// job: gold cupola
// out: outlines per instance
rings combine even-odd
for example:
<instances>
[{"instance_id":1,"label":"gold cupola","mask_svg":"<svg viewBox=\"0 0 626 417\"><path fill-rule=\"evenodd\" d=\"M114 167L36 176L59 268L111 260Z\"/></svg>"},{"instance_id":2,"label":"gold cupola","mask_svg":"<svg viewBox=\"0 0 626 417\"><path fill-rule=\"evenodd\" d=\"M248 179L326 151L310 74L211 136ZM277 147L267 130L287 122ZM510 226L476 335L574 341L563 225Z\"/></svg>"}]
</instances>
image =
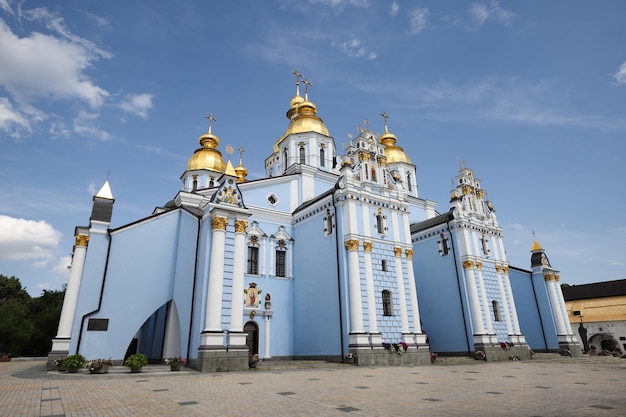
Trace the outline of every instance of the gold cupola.
<instances>
[{"instance_id":1,"label":"gold cupola","mask_svg":"<svg viewBox=\"0 0 626 417\"><path fill-rule=\"evenodd\" d=\"M291 121L284 134L274 143L274 152L279 152L279 145L281 141L289 135L308 132L315 132L327 136L331 135L320 117L317 116L317 108L312 102L308 100L308 88L310 84L306 79L302 80L306 87L305 92L305 97L300 96L299 90L299 86L301 75L296 72L295 74L297 78L296 87L296 95L290 100L290 107L286 114L287 118Z\"/></svg>"},{"instance_id":2,"label":"gold cupola","mask_svg":"<svg viewBox=\"0 0 626 417\"><path fill-rule=\"evenodd\" d=\"M234 168L237 178L237 183L242 183L246 181L246 177L248 173L248 171L243 165L242 160L242 156L244 151L243 147L239 147L240 154L240 158L238 166Z\"/></svg>"},{"instance_id":3,"label":"gold cupola","mask_svg":"<svg viewBox=\"0 0 626 417\"><path fill-rule=\"evenodd\" d=\"M402 162L412 164L411 160L405 153L402 147L396 146L397 139L396 136L388 131L387 120L388 116L383 111L382 115L384 119L384 132L378 139L379 143L385 147L385 155L387 159L387 164L398 162Z\"/></svg>"},{"instance_id":4,"label":"gold cupola","mask_svg":"<svg viewBox=\"0 0 626 417\"><path fill-rule=\"evenodd\" d=\"M208 132L199 137L199 141L201 148L197 149L188 161L186 171L198 170L208 170L223 173L226 167L221 153L217 148L219 144L219 138L212 133L212 122L216 120L211 115L207 117L210 120Z\"/></svg>"}]
</instances>

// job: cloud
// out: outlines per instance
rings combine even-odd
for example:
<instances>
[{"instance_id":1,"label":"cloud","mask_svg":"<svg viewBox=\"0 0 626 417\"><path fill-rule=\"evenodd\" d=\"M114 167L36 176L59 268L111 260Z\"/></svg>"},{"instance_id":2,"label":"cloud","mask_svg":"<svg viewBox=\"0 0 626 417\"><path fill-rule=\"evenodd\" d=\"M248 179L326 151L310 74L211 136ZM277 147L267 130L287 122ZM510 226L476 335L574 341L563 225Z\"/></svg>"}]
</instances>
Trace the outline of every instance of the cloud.
<instances>
[{"instance_id":1,"label":"cloud","mask_svg":"<svg viewBox=\"0 0 626 417\"><path fill-rule=\"evenodd\" d=\"M19 139L30 134L31 130L30 123L23 113L14 108L11 102L5 97L0 97L0 130L5 132L15 139Z\"/></svg>"},{"instance_id":2,"label":"cloud","mask_svg":"<svg viewBox=\"0 0 626 417\"><path fill-rule=\"evenodd\" d=\"M97 125L98 113L89 113L83 110L81 110L73 122L73 131L77 134L87 136L95 137L101 140L109 140L111 135L107 132L100 129Z\"/></svg>"},{"instance_id":3,"label":"cloud","mask_svg":"<svg viewBox=\"0 0 626 417\"><path fill-rule=\"evenodd\" d=\"M53 258L62 236L60 232L55 230L52 226L43 220L37 221L15 218L4 215L0 215L0 229L2 232L0 235L0 259L19 260L33 260L36 267L42 267L49 263Z\"/></svg>"},{"instance_id":4,"label":"cloud","mask_svg":"<svg viewBox=\"0 0 626 417\"><path fill-rule=\"evenodd\" d=\"M482 3L472 3L467 12L470 23L474 28L479 28L486 22L489 20L508 25L515 15L514 13L500 7L499 3L496 1L492 1L488 4Z\"/></svg>"},{"instance_id":5,"label":"cloud","mask_svg":"<svg viewBox=\"0 0 626 417\"><path fill-rule=\"evenodd\" d=\"M427 19L429 12L428 8L423 8L417 7L409 12L409 24L411 33L416 34L424 30L428 25Z\"/></svg>"},{"instance_id":6,"label":"cloud","mask_svg":"<svg viewBox=\"0 0 626 417\"><path fill-rule=\"evenodd\" d=\"M613 76L613 77L618 85L626 84L626 62L622 63L619 69Z\"/></svg>"},{"instance_id":7,"label":"cloud","mask_svg":"<svg viewBox=\"0 0 626 417\"><path fill-rule=\"evenodd\" d=\"M127 95L124 99L120 104L119 107L128 113L133 114L142 118L147 119L147 113L153 106L152 99L154 95L144 93L143 94Z\"/></svg>"},{"instance_id":8,"label":"cloud","mask_svg":"<svg viewBox=\"0 0 626 417\"><path fill-rule=\"evenodd\" d=\"M371 60L376 58L376 54L372 52L368 52L360 39L355 38L349 41L341 42L332 42L332 45L341 51L349 57L358 58L366 57L366 58Z\"/></svg>"},{"instance_id":9,"label":"cloud","mask_svg":"<svg viewBox=\"0 0 626 417\"><path fill-rule=\"evenodd\" d=\"M397 16L397 15L399 12L400 7L398 3L396 1L392 1L390 11L390 15L393 17Z\"/></svg>"},{"instance_id":10,"label":"cloud","mask_svg":"<svg viewBox=\"0 0 626 417\"><path fill-rule=\"evenodd\" d=\"M45 8L23 10L19 7L18 20L39 23L42 31L33 31L26 36L20 36L11 29L5 20L0 17L0 86L8 93L7 97L0 98L0 130L17 139L30 135L38 122L51 117L35 107L41 100L54 101L77 100L86 104L93 109L100 108L109 97L109 93L103 88L97 85L86 73L100 59L110 59L112 55L92 42L71 32L65 25L62 16ZM0 0L0 8L13 14L9 3L5 0ZM57 126L53 125L51 129L58 133Z\"/></svg>"}]
</instances>

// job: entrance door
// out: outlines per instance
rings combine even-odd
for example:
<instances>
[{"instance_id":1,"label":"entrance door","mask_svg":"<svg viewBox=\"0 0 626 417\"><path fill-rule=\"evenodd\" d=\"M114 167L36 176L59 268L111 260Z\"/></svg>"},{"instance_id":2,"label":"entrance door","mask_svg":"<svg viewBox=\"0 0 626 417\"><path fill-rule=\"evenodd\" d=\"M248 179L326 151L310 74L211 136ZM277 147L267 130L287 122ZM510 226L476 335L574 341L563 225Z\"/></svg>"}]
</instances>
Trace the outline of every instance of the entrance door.
<instances>
[{"instance_id":1,"label":"entrance door","mask_svg":"<svg viewBox=\"0 0 626 417\"><path fill-rule=\"evenodd\" d=\"M248 348L249 358L256 354L258 354L259 336L259 330L258 326L255 322L251 321L246 323L243 330L247 333L246 342Z\"/></svg>"}]
</instances>

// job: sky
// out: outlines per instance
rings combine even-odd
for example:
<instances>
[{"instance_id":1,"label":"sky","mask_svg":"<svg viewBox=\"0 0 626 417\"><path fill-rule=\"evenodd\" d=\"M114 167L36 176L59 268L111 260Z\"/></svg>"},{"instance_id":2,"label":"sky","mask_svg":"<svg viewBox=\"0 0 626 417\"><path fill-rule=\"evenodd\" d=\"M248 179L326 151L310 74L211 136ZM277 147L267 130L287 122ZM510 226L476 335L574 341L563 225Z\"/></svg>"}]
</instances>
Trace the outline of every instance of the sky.
<instances>
[{"instance_id":1,"label":"sky","mask_svg":"<svg viewBox=\"0 0 626 417\"><path fill-rule=\"evenodd\" d=\"M147 216L176 195L187 162L208 127L207 114L215 117L212 130L221 140L219 148L227 160L226 146L244 147L243 161L251 179L265 178L264 161L288 125L285 113L295 92L295 77L290 73L297 68L310 81L309 95L342 153L342 145L367 122L373 131L383 132L382 111L389 115L388 127L416 166L420 197L436 202L440 213L449 210L449 194L460 164L472 168L495 208L503 232L508 260L514 266L529 270L533 238L541 244L564 283L578 284L626 278L626 195L623 181L626 175L626 3L622 1L462 1L284 0L221 2L191 1L30 1L0 0L0 274L17 277L32 296L61 288L67 281L76 226L88 226L93 196L108 178L115 201L111 227L115 228Z\"/></svg>"}]
</instances>

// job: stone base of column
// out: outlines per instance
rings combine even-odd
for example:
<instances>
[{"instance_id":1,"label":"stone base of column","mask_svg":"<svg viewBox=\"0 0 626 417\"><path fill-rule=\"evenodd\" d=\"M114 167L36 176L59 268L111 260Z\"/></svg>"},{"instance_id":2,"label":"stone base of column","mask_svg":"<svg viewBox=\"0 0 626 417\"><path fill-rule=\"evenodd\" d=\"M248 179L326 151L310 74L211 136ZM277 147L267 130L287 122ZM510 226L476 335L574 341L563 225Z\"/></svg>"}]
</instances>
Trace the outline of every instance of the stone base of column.
<instances>
[{"instance_id":1,"label":"stone base of column","mask_svg":"<svg viewBox=\"0 0 626 417\"><path fill-rule=\"evenodd\" d=\"M235 349L243 349L248 350L246 343L247 333L242 331L240 332L228 332L228 346L229 346L228 350Z\"/></svg>"},{"instance_id":2,"label":"stone base of column","mask_svg":"<svg viewBox=\"0 0 626 417\"><path fill-rule=\"evenodd\" d=\"M564 356L581 357L583 354L583 348L578 341L575 336L571 335L558 335L559 353Z\"/></svg>"},{"instance_id":3,"label":"stone base of column","mask_svg":"<svg viewBox=\"0 0 626 417\"><path fill-rule=\"evenodd\" d=\"M225 349L225 333L220 330L218 331L203 331L201 334L200 345L200 349L205 350Z\"/></svg>"},{"instance_id":4,"label":"stone base of column","mask_svg":"<svg viewBox=\"0 0 626 417\"><path fill-rule=\"evenodd\" d=\"M416 348L412 346L402 353L397 353L393 349L384 349L381 344L381 347L367 348L349 348L350 353L353 355L353 364L360 366L401 366L424 365L430 364L430 353L427 348Z\"/></svg>"},{"instance_id":5,"label":"stone base of column","mask_svg":"<svg viewBox=\"0 0 626 417\"><path fill-rule=\"evenodd\" d=\"M62 367L55 365L59 362L66 358L69 354L69 349L65 350L54 350L54 342L53 340L53 349L48 354L46 366L46 370L49 371L58 370L62 370ZM69 342L68 345L69 347Z\"/></svg>"},{"instance_id":6,"label":"stone base of column","mask_svg":"<svg viewBox=\"0 0 626 417\"><path fill-rule=\"evenodd\" d=\"M369 333L369 337L371 346L376 347L382 347L383 340L382 339L382 334L380 333Z\"/></svg>"},{"instance_id":7,"label":"stone base of column","mask_svg":"<svg viewBox=\"0 0 626 417\"><path fill-rule=\"evenodd\" d=\"M527 360L531 359L530 349L527 343L512 343L501 345L500 343L496 344L475 344L475 352L480 351L485 352L485 361L495 361L518 360ZM475 354L475 358L477 359L480 357Z\"/></svg>"},{"instance_id":8,"label":"stone base of column","mask_svg":"<svg viewBox=\"0 0 626 417\"><path fill-rule=\"evenodd\" d=\"M223 350L208 350L198 349L198 359L189 361L189 366L201 372L222 372L245 371L249 369L249 361L247 349Z\"/></svg>"},{"instance_id":9,"label":"stone base of column","mask_svg":"<svg viewBox=\"0 0 626 417\"><path fill-rule=\"evenodd\" d=\"M349 333L349 348L368 348L371 346L370 341L370 335L367 333Z\"/></svg>"}]
</instances>

